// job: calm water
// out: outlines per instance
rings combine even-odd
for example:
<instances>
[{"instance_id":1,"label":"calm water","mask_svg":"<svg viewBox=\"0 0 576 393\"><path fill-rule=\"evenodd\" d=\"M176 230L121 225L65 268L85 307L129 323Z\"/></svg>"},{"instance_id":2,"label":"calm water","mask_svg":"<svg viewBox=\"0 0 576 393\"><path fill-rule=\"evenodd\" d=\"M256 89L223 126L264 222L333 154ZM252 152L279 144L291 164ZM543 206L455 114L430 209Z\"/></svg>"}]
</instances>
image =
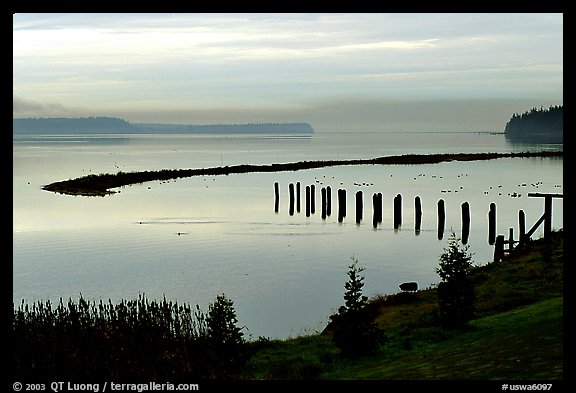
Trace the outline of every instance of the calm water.
<instances>
[{"instance_id":1,"label":"calm water","mask_svg":"<svg viewBox=\"0 0 576 393\"><path fill-rule=\"evenodd\" d=\"M368 133L347 135L325 133L307 137L251 136L120 135L109 137L30 137L13 141L13 301L86 297L90 299L134 299L140 294L199 305L204 311L218 294L224 293L233 300L241 326L245 324L248 337L292 337L323 329L332 313L342 304L347 268L354 256L365 269L365 296L395 293L402 281L417 281L422 289L440 281L434 270L452 229L460 237L462 202L470 203L471 231L468 243L476 265L491 261L494 248L488 244L487 216L490 203L497 204L497 233L507 235L510 227L518 234L518 209L525 210L528 230L543 213L543 199L526 197L529 192L563 193L563 160L558 158L507 159L408 166L343 166L293 172L244 174L212 177L195 177L166 182L153 182L121 188L119 194L105 197L73 197L41 191L41 186L59 180L107 172L207 167L242 164L264 164L310 160L366 158L412 153L493 152L560 150L562 145L512 145L501 135L458 133ZM302 184L302 202L306 185L316 185L316 212L307 218L303 208L291 216L288 211L288 184L298 182ZM320 215L320 189L329 185L332 189L332 215L323 220ZM442 240L437 239L436 204L440 198L446 202L446 233ZM372 224L372 194L383 193L383 222L375 229ZM339 187L347 190L348 216L338 223L336 196ZM393 229L393 197L402 194L403 215L401 229ZM423 202L422 231L417 235L414 230L414 198L418 195ZM364 195L364 220L357 226L354 211L354 194L361 189ZM563 228L563 199L553 200L553 228ZM280 184L280 210L274 212L274 181ZM542 236L542 226L534 236Z\"/></svg>"}]
</instances>

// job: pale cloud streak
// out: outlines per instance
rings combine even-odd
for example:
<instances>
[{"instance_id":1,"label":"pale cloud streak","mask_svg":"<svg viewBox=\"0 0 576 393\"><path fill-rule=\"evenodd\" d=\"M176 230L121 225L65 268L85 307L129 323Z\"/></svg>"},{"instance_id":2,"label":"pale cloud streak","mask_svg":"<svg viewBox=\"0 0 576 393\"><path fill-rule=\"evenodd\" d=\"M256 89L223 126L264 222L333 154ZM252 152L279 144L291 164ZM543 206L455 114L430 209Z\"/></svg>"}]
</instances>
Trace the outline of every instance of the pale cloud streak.
<instances>
[{"instance_id":1,"label":"pale cloud streak","mask_svg":"<svg viewBox=\"0 0 576 393\"><path fill-rule=\"evenodd\" d=\"M13 20L13 92L17 99L44 103L44 107L85 108L86 112L107 114L111 110L133 116L127 120L139 121L139 113L173 113L176 109L195 114L186 121L193 122L201 112L215 116L213 122L223 122L216 113L259 113L274 116L321 102L371 102L389 105L393 101L510 99L516 102L534 102L536 106L561 103L563 91L562 14L92 14L16 14ZM15 105L14 116L25 115L16 110L21 106ZM350 112L350 123L354 122L354 113Z\"/></svg>"}]
</instances>

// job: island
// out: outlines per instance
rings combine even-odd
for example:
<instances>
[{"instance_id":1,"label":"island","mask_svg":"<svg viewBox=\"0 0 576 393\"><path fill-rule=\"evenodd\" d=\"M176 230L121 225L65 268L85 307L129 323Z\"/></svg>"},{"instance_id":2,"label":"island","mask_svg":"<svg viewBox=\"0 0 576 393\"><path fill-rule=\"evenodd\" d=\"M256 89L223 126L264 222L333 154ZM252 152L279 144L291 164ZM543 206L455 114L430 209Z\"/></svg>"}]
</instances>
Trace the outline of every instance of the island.
<instances>
[{"instance_id":1,"label":"island","mask_svg":"<svg viewBox=\"0 0 576 393\"><path fill-rule=\"evenodd\" d=\"M70 195L93 196L103 196L116 193L110 189L133 184L161 180L159 181L196 176L211 176L244 173L294 171L334 166L353 165L408 165L431 164L449 161L463 161L488 160L501 158L526 157L563 157L563 151L541 151L539 152L480 153L424 154L411 154L396 156L387 156L369 159L311 161L304 161L288 163L278 163L267 165L250 165L246 164L231 166L194 169L167 169L156 171L124 172L121 171L115 174L93 174L78 178L56 182L43 186L43 190Z\"/></svg>"},{"instance_id":2,"label":"island","mask_svg":"<svg viewBox=\"0 0 576 393\"><path fill-rule=\"evenodd\" d=\"M514 114L505 126L505 137L512 141L524 141L536 143L563 143L563 106L551 106L547 109L542 108L538 109L534 108L521 114Z\"/></svg>"},{"instance_id":3,"label":"island","mask_svg":"<svg viewBox=\"0 0 576 393\"><path fill-rule=\"evenodd\" d=\"M72 135L95 134L281 134L313 134L314 130L310 124L305 122L285 123L272 122L264 123L209 124L174 124L152 123L131 123L121 118L109 117L82 117L80 118L21 118L13 119L13 135L32 135L36 134L49 135Z\"/></svg>"}]
</instances>

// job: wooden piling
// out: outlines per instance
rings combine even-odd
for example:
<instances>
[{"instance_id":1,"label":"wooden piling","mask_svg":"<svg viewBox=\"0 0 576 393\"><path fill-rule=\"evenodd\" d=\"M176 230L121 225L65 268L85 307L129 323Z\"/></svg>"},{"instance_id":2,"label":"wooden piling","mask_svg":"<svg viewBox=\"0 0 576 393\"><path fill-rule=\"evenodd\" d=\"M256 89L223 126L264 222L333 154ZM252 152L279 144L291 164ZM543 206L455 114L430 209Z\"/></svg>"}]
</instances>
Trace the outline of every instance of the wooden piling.
<instances>
[{"instance_id":1,"label":"wooden piling","mask_svg":"<svg viewBox=\"0 0 576 393\"><path fill-rule=\"evenodd\" d=\"M327 216L331 216L331 188L332 187L328 186L326 188L326 214Z\"/></svg>"},{"instance_id":2,"label":"wooden piling","mask_svg":"<svg viewBox=\"0 0 576 393\"><path fill-rule=\"evenodd\" d=\"M491 202L488 214L488 241L489 245L494 245L496 236L496 204Z\"/></svg>"},{"instance_id":3,"label":"wooden piling","mask_svg":"<svg viewBox=\"0 0 576 393\"><path fill-rule=\"evenodd\" d=\"M310 186L306 186L305 189L305 209L306 217L310 217Z\"/></svg>"},{"instance_id":4,"label":"wooden piling","mask_svg":"<svg viewBox=\"0 0 576 393\"><path fill-rule=\"evenodd\" d=\"M327 201L326 196L327 198L327 192L326 188L322 187L321 190L321 217L323 220L326 219L327 211Z\"/></svg>"},{"instance_id":5,"label":"wooden piling","mask_svg":"<svg viewBox=\"0 0 576 393\"><path fill-rule=\"evenodd\" d=\"M301 186L300 182L297 182L296 185L296 211L299 213L301 210L301 199L300 195L301 193L301 189L300 191Z\"/></svg>"},{"instance_id":6,"label":"wooden piling","mask_svg":"<svg viewBox=\"0 0 576 393\"><path fill-rule=\"evenodd\" d=\"M344 189L339 189L338 192L338 222L342 222L344 217L346 216L346 190Z\"/></svg>"},{"instance_id":7,"label":"wooden piling","mask_svg":"<svg viewBox=\"0 0 576 393\"><path fill-rule=\"evenodd\" d=\"M359 224L361 223L363 216L363 192L361 191L357 191L356 194L356 223Z\"/></svg>"},{"instance_id":8,"label":"wooden piling","mask_svg":"<svg viewBox=\"0 0 576 393\"><path fill-rule=\"evenodd\" d=\"M394 219L393 217L394 225L394 229L398 229L401 225L402 219L401 215L402 213L402 199L401 194L397 194L397 195L394 199Z\"/></svg>"},{"instance_id":9,"label":"wooden piling","mask_svg":"<svg viewBox=\"0 0 576 393\"><path fill-rule=\"evenodd\" d=\"M378 224L382 222L382 194L380 193L374 193L373 196L373 224L374 228L377 228Z\"/></svg>"},{"instance_id":10,"label":"wooden piling","mask_svg":"<svg viewBox=\"0 0 576 393\"><path fill-rule=\"evenodd\" d=\"M419 196L415 196L415 233L418 235L420 233L421 227L422 209L421 204L421 200Z\"/></svg>"},{"instance_id":11,"label":"wooden piling","mask_svg":"<svg viewBox=\"0 0 576 393\"><path fill-rule=\"evenodd\" d=\"M289 215L292 216L294 215L294 185L295 184L291 183L289 185Z\"/></svg>"},{"instance_id":12,"label":"wooden piling","mask_svg":"<svg viewBox=\"0 0 576 393\"><path fill-rule=\"evenodd\" d=\"M279 209L279 183L277 182L274 183L275 195L275 212L278 213Z\"/></svg>"},{"instance_id":13,"label":"wooden piling","mask_svg":"<svg viewBox=\"0 0 576 393\"><path fill-rule=\"evenodd\" d=\"M445 228L445 203L443 199L440 199L437 203L438 222L437 226L438 230L438 239L442 241Z\"/></svg>"},{"instance_id":14,"label":"wooden piling","mask_svg":"<svg viewBox=\"0 0 576 393\"><path fill-rule=\"evenodd\" d=\"M313 183L310 187L310 204L311 204L310 208L311 214L315 214L315 186Z\"/></svg>"},{"instance_id":15,"label":"wooden piling","mask_svg":"<svg viewBox=\"0 0 576 393\"><path fill-rule=\"evenodd\" d=\"M461 206L462 214L462 239L461 237L462 244L467 244L469 236L470 226L470 208L468 202L464 202Z\"/></svg>"}]
</instances>

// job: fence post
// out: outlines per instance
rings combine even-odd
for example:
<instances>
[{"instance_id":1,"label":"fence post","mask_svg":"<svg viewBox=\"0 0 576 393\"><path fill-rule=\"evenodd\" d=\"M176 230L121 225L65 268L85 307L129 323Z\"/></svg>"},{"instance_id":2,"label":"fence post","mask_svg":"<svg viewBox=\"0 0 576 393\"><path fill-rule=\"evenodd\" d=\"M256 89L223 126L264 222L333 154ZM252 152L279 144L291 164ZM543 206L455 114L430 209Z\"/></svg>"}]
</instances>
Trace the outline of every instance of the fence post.
<instances>
[{"instance_id":1,"label":"fence post","mask_svg":"<svg viewBox=\"0 0 576 393\"><path fill-rule=\"evenodd\" d=\"M521 245L525 245L526 243L526 227L525 214L523 210L519 210L519 244Z\"/></svg>"},{"instance_id":2,"label":"fence post","mask_svg":"<svg viewBox=\"0 0 576 393\"><path fill-rule=\"evenodd\" d=\"M514 242L513 229L511 226L509 229L508 250L509 252L513 251L514 247Z\"/></svg>"},{"instance_id":3,"label":"fence post","mask_svg":"<svg viewBox=\"0 0 576 393\"><path fill-rule=\"evenodd\" d=\"M496 238L494 250L494 262L501 262L504 256L504 235L498 235Z\"/></svg>"}]
</instances>

